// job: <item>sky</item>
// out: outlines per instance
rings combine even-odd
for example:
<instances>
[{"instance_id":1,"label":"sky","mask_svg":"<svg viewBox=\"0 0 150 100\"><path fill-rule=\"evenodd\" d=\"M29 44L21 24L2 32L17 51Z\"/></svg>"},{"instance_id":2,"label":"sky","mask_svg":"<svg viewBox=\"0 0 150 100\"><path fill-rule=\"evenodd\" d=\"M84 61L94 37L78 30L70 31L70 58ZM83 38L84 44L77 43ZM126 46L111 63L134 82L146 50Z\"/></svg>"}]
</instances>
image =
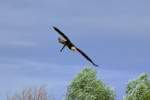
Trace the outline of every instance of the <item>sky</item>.
<instances>
[{"instance_id":1,"label":"sky","mask_svg":"<svg viewBox=\"0 0 150 100\"><path fill-rule=\"evenodd\" d=\"M93 67L97 72L98 79L103 80L107 85L112 87L116 92L117 96L117 100L121 100L124 94L126 86L129 80L136 78L139 74L145 72L150 73L150 38L150 15L149 11L150 7L150 1L146 0L75 0L12 0L14 1L6 0L0 0L0 74L0 98L5 98L7 94L15 93L26 87L33 87L46 86L51 95L57 100L61 100L65 97L66 89L72 79L83 69L88 66ZM99 67L100 68L95 68L79 54L70 51L66 48L61 54L59 51L62 45L58 44L57 40L59 36L52 28L52 26L56 26L66 34L72 41L75 44L90 56Z\"/></svg>"}]
</instances>

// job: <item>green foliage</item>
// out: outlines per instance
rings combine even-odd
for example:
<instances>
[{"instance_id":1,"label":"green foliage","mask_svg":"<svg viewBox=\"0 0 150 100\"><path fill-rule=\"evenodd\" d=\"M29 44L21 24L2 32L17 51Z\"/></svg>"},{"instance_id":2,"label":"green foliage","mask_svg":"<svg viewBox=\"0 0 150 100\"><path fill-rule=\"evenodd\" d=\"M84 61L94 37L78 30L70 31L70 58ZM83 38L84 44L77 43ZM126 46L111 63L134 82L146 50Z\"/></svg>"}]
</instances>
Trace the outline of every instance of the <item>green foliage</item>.
<instances>
[{"instance_id":1,"label":"green foliage","mask_svg":"<svg viewBox=\"0 0 150 100\"><path fill-rule=\"evenodd\" d=\"M130 82L129 83L127 87L126 94L127 94L125 98L123 99L128 100L150 100L150 76L148 74L144 73L145 74L142 74L136 79Z\"/></svg>"},{"instance_id":2,"label":"green foliage","mask_svg":"<svg viewBox=\"0 0 150 100\"><path fill-rule=\"evenodd\" d=\"M80 72L74 80L73 80L71 84L68 88L67 94L66 96L66 100L113 100L115 99L115 95L114 91L105 85L101 80L97 80L96 73L96 71L90 68L85 68L81 73Z\"/></svg>"}]
</instances>

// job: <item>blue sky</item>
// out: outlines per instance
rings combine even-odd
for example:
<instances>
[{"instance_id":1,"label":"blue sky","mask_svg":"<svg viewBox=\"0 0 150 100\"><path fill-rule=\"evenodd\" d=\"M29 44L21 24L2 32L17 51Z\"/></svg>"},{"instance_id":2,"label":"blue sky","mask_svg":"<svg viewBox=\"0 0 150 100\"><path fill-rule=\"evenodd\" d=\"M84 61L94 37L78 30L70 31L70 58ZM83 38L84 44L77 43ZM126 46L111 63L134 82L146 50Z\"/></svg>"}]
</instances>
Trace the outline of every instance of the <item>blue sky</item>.
<instances>
[{"instance_id":1,"label":"blue sky","mask_svg":"<svg viewBox=\"0 0 150 100\"><path fill-rule=\"evenodd\" d=\"M83 57L66 49L61 54L58 50L62 47L57 41L58 35L52 28L52 26L56 26L66 33L76 45L86 52L101 68L95 68L98 73L98 78L102 79L106 83L114 88L117 93L117 99L121 100L123 93L124 95L125 86L129 80L134 79L139 73L146 72L150 73L150 52L150 15L149 11L150 7L150 1L146 0L75 0L15 0L11 1L7 0L0 0L0 48L0 89L0 94L1 98L4 98L6 94L14 93L26 87L37 87L42 85L46 85L51 94L58 100L62 99L64 97L66 89L70 82L80 70L91 65Z\"/></svg>"}]
</instances>

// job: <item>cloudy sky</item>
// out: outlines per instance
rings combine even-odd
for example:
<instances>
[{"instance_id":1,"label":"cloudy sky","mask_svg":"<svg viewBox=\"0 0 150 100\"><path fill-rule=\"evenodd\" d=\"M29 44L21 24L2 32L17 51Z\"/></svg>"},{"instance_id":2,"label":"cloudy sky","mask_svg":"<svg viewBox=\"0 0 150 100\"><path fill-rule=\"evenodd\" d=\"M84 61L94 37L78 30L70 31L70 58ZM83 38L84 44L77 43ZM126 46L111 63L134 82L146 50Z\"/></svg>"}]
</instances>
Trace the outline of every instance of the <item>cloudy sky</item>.
<instances>
[{"instance_id":1,"label":"cloudy sky","mask_svg":"<svg viewBox=\"0 0 150 100\"><path fill-rule=\"evenodd\" d=\"M75 0L0 0L0 74L0 98L4 98L8 94L14 93L26 87L31 87L46 86L50 92L51 95L57 100L61 100L64 98L66 89L70 82L80 70L88 66L92 66L83 57L76 53L73 53L66 49L61 53L59 51L62 46L57 41L58 35L52 28L52 26L56 26L66 33L76 45L86 52L101 68L95 68L98 74L98 78L103 80L105 83L114 88L117 94L117 99L120 100L124 94L126 83L130 80L134 78L142 72L146 72L150 73L150 27L150 15L149 11L150 7L150 1L146 0Z\"/></svg>"}]
</instances>

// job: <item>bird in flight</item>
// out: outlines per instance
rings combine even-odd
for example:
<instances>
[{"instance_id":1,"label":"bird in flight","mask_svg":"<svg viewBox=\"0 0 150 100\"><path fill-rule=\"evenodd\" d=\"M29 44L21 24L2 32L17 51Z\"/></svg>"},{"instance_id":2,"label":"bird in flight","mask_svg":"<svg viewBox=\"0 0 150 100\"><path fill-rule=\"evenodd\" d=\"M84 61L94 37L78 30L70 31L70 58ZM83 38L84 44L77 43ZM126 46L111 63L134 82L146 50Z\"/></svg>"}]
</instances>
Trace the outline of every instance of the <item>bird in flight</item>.
<instances>
[{"instance_id":1,"label":"bird in flight","mask_svg":"<svg viewBox=\"0 0 150 100\"><path fill-rule=\"evenodd\" d=\"M66 46L71 50L74 51L78 51L81 55L94 65L96 67L98 67L98 65L93 62L85 53L75 46L65 34L56 27L53 27L54 30L59 33L62 37L59 37L58 39L59 43L63 44L63 46L60 51L61 53Z\"/></svg>"}]
</instances>

